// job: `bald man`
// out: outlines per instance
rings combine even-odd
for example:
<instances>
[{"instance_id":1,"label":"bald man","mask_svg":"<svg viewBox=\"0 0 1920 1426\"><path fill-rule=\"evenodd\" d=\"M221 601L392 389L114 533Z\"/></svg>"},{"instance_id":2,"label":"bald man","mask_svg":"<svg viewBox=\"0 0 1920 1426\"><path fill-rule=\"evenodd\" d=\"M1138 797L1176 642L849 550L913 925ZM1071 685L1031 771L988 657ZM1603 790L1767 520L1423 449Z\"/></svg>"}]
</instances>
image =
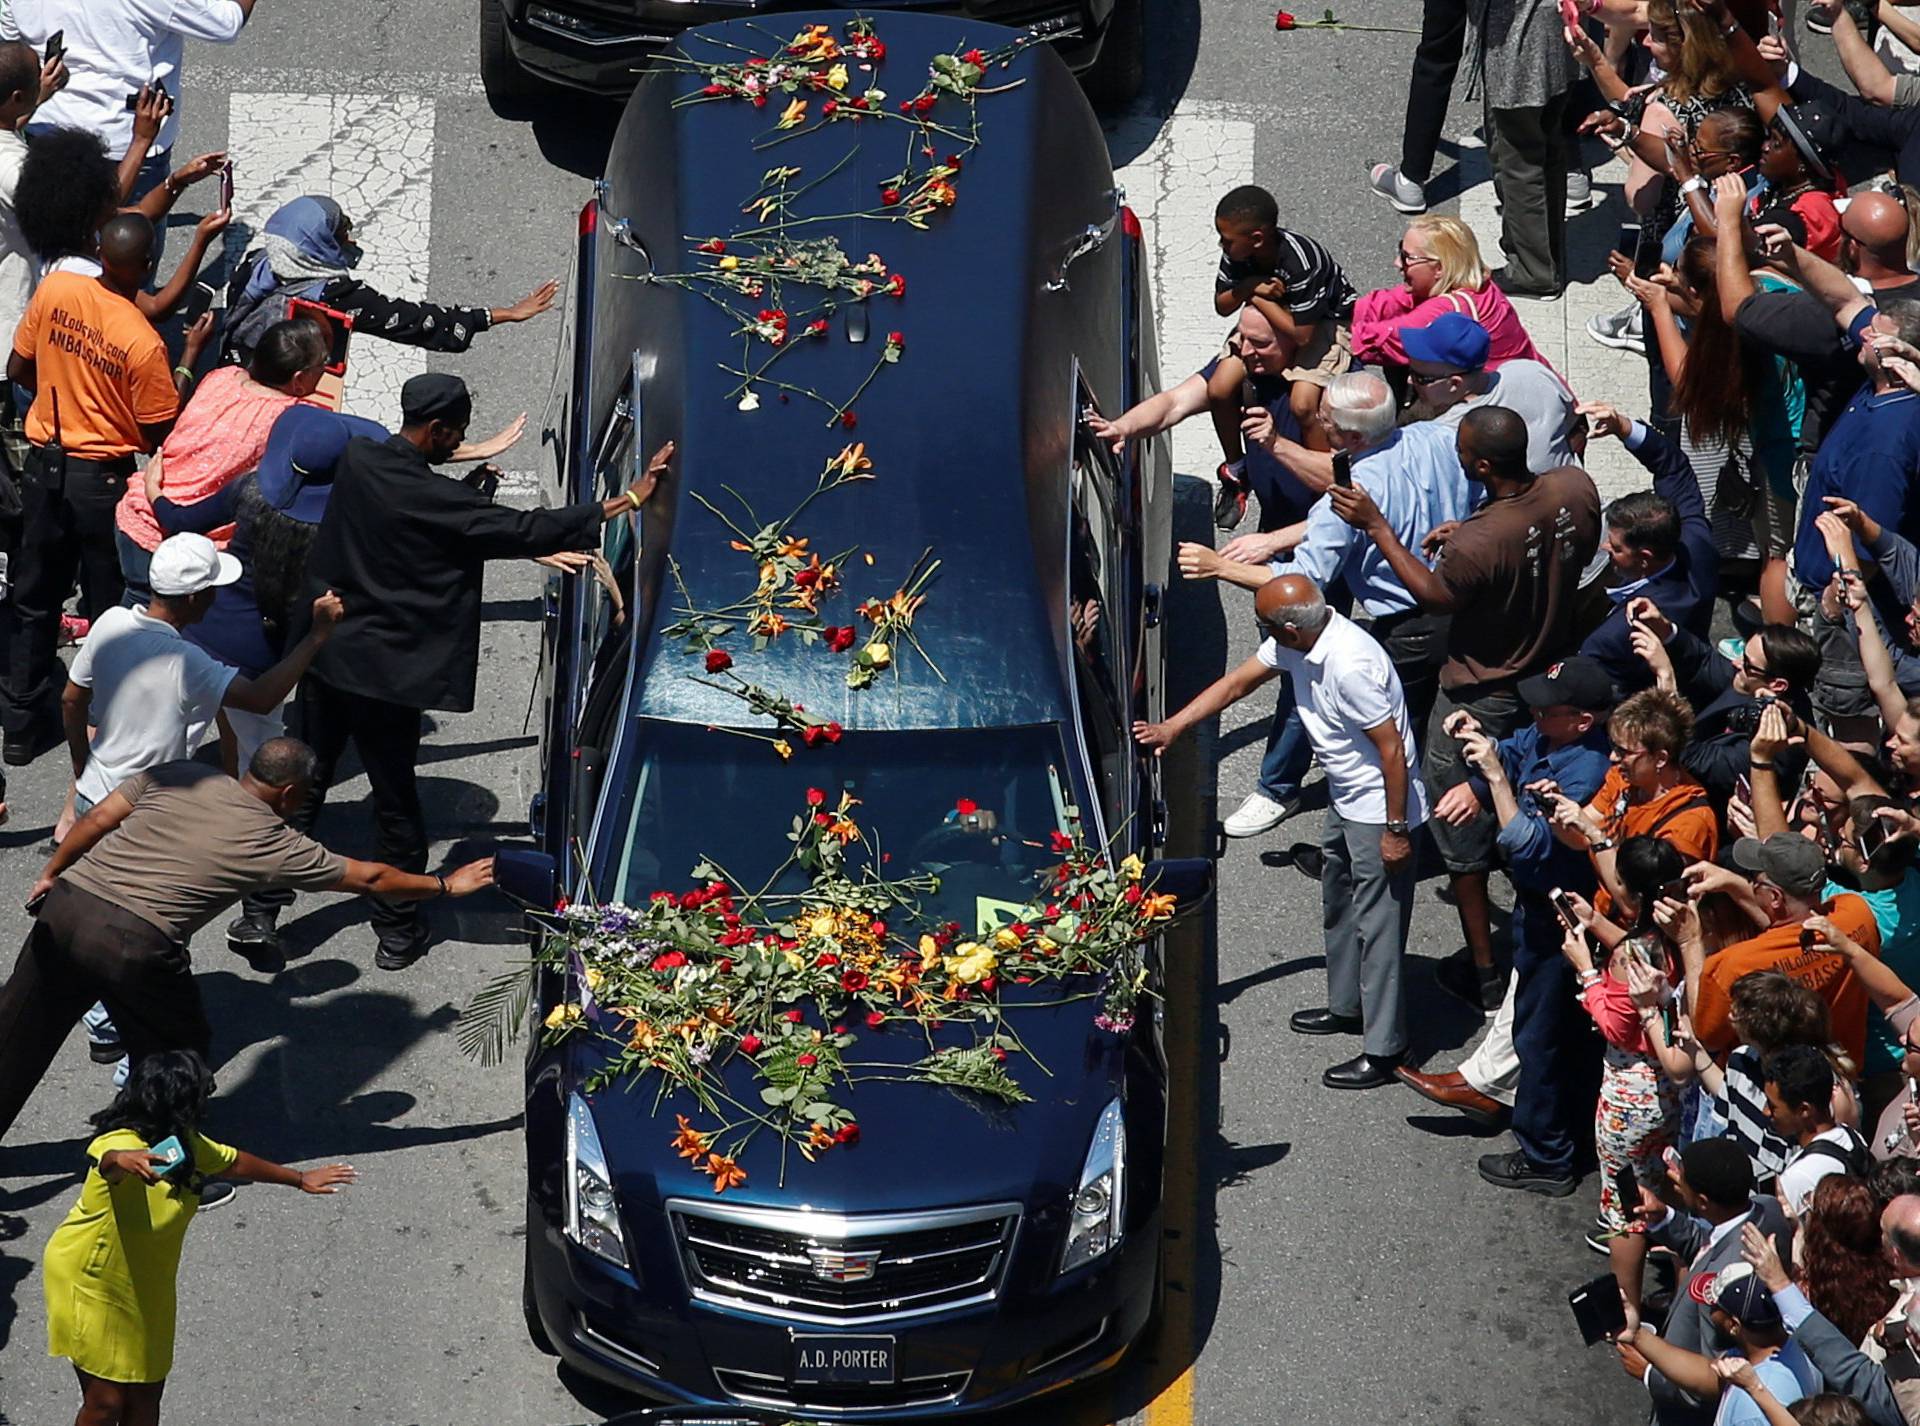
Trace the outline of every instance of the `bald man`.
<instances>
[{"instance_id":1,"label":"bald man","mask_svg":"<svg viewBox=\"0 0 1920 1426\"><path fill-rule=\"evenodd\" d=\"M1292 383L1283 375L1294 352L1253 302L1238 317L1234 346L1248 373L1242 394L1247 438L1243 476L1259 504L1258 535L1242 535L1227 543L1221 553L1234 560L1250 558L1253 547L1274 533L1305 521L1314 503L1331 485L1331 458L1319 456L1321 464L1303 466L1288 453L1306 451L1292 439L1302 434L1289 405ZM1277 701L1257 786L1223 822L1228 837L1264 835L1299 810L1301 784L1311 763L1308 741L1284 686ZM1210 410L1208 384L1222 366L1218 356L1200 371L1110 421L1091 411L1085 417L1089 430L1120 453L1128 440L1147 440Z\"/></svg>"},{"instance_id":2,"label":"bald man","mask_svg":"<svg viewBox=\"0 0 1920 1426\"><path fill-rule=\"evenodd\" d=\"M1332 1088L1358 1090L1391 1084L1407 1050L1401 972L1414 890L1413 830L1426 821L1428 801L1415 769L1415 742L1400 681L1387 654L1368 633L1328 607L1319 586L1301 574L1283 574L1260 587L1254 605L1265 640L1255 653L1160 724L1136 723L1135 740L1158 754L1194 725L1216 715L1285 671L1307 736L1328 778L1329 798L1320 851L1328 1004L1293 1014L1290 1027L1306 1035L1362 1035L1362 1053L1326 1069L1322 1082Z\"/></svg>"}]
</instances>

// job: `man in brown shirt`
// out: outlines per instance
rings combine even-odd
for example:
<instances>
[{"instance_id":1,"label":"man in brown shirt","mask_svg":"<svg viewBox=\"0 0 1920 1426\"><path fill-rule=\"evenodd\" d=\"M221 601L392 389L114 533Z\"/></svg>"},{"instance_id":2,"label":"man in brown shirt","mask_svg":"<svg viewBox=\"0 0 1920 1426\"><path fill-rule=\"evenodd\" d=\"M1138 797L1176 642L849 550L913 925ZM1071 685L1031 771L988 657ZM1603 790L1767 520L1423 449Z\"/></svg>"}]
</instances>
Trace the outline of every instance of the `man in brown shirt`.
<instances>
[{"instance_id":1,"label":"man in brown shirt","mask_svg":"<svg viewBox=\"0 0 1920 1426\"><path fill-rule=\"evenodd\" d=\"M445 875L408 873L385 864L343 858L286 825L286 820L310 793L315 764L313 751L293 738L275 738L263 744L238 782L212 766L185 760L160 765L125 782L80 820L43 869L27 903L37 916L8 983L0 990L0 1137L4 1135L85 1009L99 999L108 1006L132 1060L165 1048L209 1052L211 1033L191 971L188 943L194 932L248 893L271 885L408 899L466 895L493 883L492 858L475 861Z\"/></svg>"},{"instance_id":2,"label":"man in brown shirt","mask_svg":"<svg viewBox=\"0 0 1920 1426\"><path fill-rule=\"evenodd\" d=\"M1423 769L1434 804L1470 772L1450 728L1456 711L1468 712L1481 730L1496 741L1513 733L1525 715L1515 683L1578 648L1575 614L1581 573L1598 548L1601 518L1598 493L1586 472L1570 465L1533 475L1527 463L1528 432L1524 418L1506 408L1484 407L1468 412L1459 425L1457 444L1463 468L1489 492L1487 501L1448 535L1433 569L1400 542L1365 492L1357 487L1333 487L1329 497L1337 514L1373 539L1395 574L1424 609L1451 616L1436 724L1425 735ZM1445 960L1438 974L1442 987L1489 1012L1499 1006L1506 984L1493 959L1486 876L1493 863L1496 827L1485 811L1460 827L1438 817L1430 825L1450 877L1469 957Z\"/></svg>"}]
</instances>

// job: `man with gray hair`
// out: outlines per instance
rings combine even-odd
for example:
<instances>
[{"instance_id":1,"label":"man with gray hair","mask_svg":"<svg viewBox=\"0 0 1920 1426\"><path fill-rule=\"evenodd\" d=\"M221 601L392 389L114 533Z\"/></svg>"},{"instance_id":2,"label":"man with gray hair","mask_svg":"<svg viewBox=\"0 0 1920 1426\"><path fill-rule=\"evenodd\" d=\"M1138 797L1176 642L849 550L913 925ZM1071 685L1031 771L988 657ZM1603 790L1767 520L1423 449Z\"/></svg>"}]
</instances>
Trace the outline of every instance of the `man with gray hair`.
<instances>
[{"instance_id":1,"label":"man with gray hair","mask_svg":"<svg viewBox=\"0 0 1920 1426\"><path fill-rule=\"evenodd\" d=\"M1438 672L1446 637L1446 617L1423 610L1376 545L1335 513L1329 496L1322 494L1301 521L1273 533L1236 539L1231 553L1190 541L1179 545L1178 563L1186 579L1213 579L1256 590L1284 573L1304 574L1325 588L1341 580L1370 620L1369 631L1391 658L1405 691L1411 729L1419 742L1438 693ZM1403 545L1416 551L1431 531L1469 516L1476 496L1460 461L1453 430L1428 421L1397 428L1395 402L1389 385L1375 373L1352 372L1333 377L1323 391L1317 418L1336 450L1350 453L1352 483L1367 492Z\"/></svg>"},{"instance_id":2,"label":"man with gray hair","mask_svg":"<svg viewBox=\"0 0 1920 1426\"><path fill-rule=\"evenodd\" d=\"M1135 723L1134 738L1157 755L1192 726L1219 713L1283 672L1288 675L1303 726L1329 781L1329 804L1324 820L1322 893L1329 1004L1294 1013L1289 1024L1299 1034L1362 1034L1362 1053L1323 1072L1328 1087L1359 1090L1391 1084L1407 1049L1401 973L1413 898L1415 866L1411 834L1427 817L1427 798L1415 768L1415 744L1400 680L1384 650L1367 632L1327 606L1320 586L1302 574L1288 572L1264 584L1256 595L1255 611L1266 638L1257 651L1160 724Z\"/></svg>"}]
</instances>

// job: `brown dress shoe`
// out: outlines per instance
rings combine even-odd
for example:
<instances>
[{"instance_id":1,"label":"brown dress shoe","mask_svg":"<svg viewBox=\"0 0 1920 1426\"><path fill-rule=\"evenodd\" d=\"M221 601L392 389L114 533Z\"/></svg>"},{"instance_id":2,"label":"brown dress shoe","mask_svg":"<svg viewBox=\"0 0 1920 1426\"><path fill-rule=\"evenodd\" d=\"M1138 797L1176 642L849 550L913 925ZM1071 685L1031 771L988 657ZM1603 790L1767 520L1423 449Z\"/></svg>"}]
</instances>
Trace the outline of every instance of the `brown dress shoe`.
<instances>
[{"instance_id":1,"label":"brown dress shoe","mask_svg":"<svg viewBox=\"0 0 1920 1426\"><path fill-rule=\"evenodd\" d=\"M1457 1071L1435 1074L1425 1074L1401 1066L1394 1070L1395 1075L1403 1082L1427 1099L1442 1106L1458 1110L1472 1122L1490 1128L1498 1127L1508 1111L1504 1105L1477 1090Z\"/></svg>"}]
</instances>

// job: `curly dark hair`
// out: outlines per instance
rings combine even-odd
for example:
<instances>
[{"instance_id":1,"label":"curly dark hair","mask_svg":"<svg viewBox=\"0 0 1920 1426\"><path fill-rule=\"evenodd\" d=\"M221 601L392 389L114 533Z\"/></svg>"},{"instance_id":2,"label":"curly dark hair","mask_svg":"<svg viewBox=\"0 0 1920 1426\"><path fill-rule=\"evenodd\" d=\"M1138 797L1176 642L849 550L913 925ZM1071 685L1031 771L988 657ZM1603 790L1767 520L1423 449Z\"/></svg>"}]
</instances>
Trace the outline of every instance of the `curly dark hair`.
<instances>
[{"instance_id":1,"label":"curly dark hair","mask_svg":"<svg viewBox=\"0 0 1920 1426\"><path fill-rule=\"evenodd\" d=\"M305 588L306 561L319 526L305 523L270 505L260 493L256 476L248 475L238 488L235 507L237 531L245 531L256 602L269 644L277 651L285 646L295 604Z\"/></svg>"},{"instance_id":2,"label":"curly dark hair","mask_svg":"<svg viewBox=\"0 0 1920 1426\"><path fill-rule=\"evenodd\" d=\"M14 208L27 243L44 262L92 251L99 228L119 208L119 173L102 140L90 131L58 125L30 138L14 195Z\"/></svg>"},{"instance_id":3,"label":"curly dark hair","mask_svg":"<svg viewBox=\"0 0 1920 1426\"><path fill-rule=\"evenodd\" d=\"M151 1147L172 1135L184 1139L195 1131L214 1086L214 1076L201 1055L188 1049L146 1054L132 1065L127 1082L107 1107L91 1116L92 1125L101 1133L122 1129L131 1129Z\"/></svg>"},{"instance_id":4,"label":"curly dark hair","mask_svg":"<svg viewBox=\"0 0 1920 1426\"><path fill-rule=\"evenodd\" d=\"M1832 1173L1817 1183L1802 1220L1801 1263L1794 1275L1811 1302L1851 1341L1858 1341L1892 1307L1897 1295L1889 1282L1890 1271L1881 1242L1878 1206L1873 1191L1863 1180Z\"/></svg>"}]
</instances>

